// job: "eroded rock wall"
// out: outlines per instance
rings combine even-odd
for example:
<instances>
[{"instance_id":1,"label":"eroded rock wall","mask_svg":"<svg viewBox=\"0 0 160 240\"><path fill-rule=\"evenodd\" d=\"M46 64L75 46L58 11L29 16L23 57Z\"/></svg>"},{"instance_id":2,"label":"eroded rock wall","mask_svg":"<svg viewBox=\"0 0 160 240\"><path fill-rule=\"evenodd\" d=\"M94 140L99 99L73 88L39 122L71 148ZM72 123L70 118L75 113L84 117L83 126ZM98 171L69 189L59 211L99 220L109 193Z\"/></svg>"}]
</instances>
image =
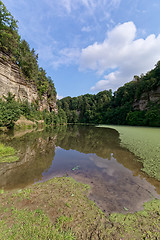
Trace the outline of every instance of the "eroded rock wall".
<instances>
[{"instance_id":1,"label":"eroded rock wall","mask_svg":"<svg viewBox=\"0 0 160 240\"><path fill-rule=\"evenodd\" d=\"M157 89L153 91L153 90L146 93L143 93L140 98L139 100L135 100L133 104L133 108L136 110L146 110L149 103L157 104L160 103L160 87L157 88Z\"/></svg>"},{"instance_id":2,"label":"eroded rock wall","mask_svg":"<svg viewBox=\"0 0 160 240\"><path fill-rule=\"evenodd\" d=\"M8 91L15 95L15 99L18 100L23 101L27 100L30 103L35 102L37 99L39 102L39 108L42 112L45 108L46 109L50 111L54 110L53 111L57 112L56 101L52 101L48 102L47 95L43 96L43 98L41 101L39 98L36 85L32 82L27 81L25 78L18 65L12 62L9 56L5 54L0 52L0 98L1 98L8 95Z\"/></svg>"}]
</instances>

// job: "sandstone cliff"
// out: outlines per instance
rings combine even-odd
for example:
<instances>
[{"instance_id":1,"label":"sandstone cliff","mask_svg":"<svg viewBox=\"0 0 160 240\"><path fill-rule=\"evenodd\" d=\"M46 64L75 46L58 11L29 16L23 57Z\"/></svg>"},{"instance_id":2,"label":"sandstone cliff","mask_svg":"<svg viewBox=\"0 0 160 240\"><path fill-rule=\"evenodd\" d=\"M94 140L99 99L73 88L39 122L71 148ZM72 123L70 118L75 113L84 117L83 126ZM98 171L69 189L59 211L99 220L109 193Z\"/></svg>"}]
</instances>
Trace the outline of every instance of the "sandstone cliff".
<instances>
[{"instance_id":1,"label":"sandstone cliff","mask_svg":"<svg viewBox=\"0 0 160 240\"><path fill-rule=\"evenodd\" d=\"M147 92L143 93L140 98L139 100L135 100L133 104L133 108L136 110L146 110L149 103L157 104L159 103L160 105L160 87L157 88L157 89L153 91L154 90Z\"/></svg>"},{"instance_id":2,"label":"sandstone cliff","mask_svg":"<svg viewBox=\"0 0 160 240\"><path fill-rule=\"evenodd\" d=\"M15 95L15 99L18 100L23 101L27 100L30 103L35 102L37 99L39 103L39 110L44 111L42 110L47 109L49 111L53 111L57 112L56 100L48 100L47 94L43 95L43 97L41 101L40 98L39 98L36 85L32 82L27 81L25 78L18 65L12 62L10 57L4 53L0 52L0 98L1 98L8 95L8 91Z\"/></svg>"}]
</instances>

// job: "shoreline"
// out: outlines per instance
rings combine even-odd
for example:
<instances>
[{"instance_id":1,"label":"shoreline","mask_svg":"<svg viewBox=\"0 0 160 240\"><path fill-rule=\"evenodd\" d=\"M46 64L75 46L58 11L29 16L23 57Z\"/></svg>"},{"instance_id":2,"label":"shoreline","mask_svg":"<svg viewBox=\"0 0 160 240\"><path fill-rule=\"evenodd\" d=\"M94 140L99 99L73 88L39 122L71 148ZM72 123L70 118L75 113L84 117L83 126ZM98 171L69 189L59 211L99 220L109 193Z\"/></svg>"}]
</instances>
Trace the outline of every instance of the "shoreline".
<instances>
[{"instance_id":1,"label":"shoreline","mask_svg":"<svg viewBox=\"0 0 160 240\"><path fill-rule=\"evenodd\" d=\"M121 126L115 125L97 125L96 127L112 128L116 130L120 134L121 146L126 148L133 153L138 157L139 157L139 161L143 163L143 167L141 170L148 174L151 177L155 178L156 180L160 180L160 161L159 163L160 155L160 128L142 127Z\"/></svg>"}]
</instances>

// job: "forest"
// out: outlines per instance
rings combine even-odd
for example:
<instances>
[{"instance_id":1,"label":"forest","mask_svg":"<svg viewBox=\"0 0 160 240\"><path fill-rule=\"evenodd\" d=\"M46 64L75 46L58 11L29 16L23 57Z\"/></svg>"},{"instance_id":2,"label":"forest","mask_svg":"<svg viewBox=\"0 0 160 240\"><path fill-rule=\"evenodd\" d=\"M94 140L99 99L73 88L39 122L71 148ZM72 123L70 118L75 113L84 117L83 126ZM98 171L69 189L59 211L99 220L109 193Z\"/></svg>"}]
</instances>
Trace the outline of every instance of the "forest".
<instances>
[{"instance_id":1,"label":"forest","mask_svg":"<svg viewBox=\"0 0 160 240\"><path fill-rule=\"evenodd\" d=\"M105 90L96 94L87 94L76 97L66 97L57 101L58 110L58 114L45 110L42 112L39 111L38 101L30 104L27 101L23 102L16 102L13 96L9 92L7 97L3 97L0 101L0 127L5 126L9 128L14 126L15 121L22 115L31 120L43 120L48 125L52 125L68 123L108 124L126 125L149 126L160 126L160 101L155 104L151 101L148 100L148 104L144 110L139 110L134 107L134 102L141 99L142 94L147 94L148 97L150 91L155 91L160 85L160 60L155 66L155 68L144 75L134 77L132 81L127 83L114 92L111 90ZM43 99L44 94L47 94L47 98L56 102L56 90L53 82L51 78L47 76L45 70L38 65L38 55L33 48L32 50L26 41L22 39L18 33L18 27L17 22L11 14L6 8L4 4L0 0L0 51L10 56L11 61L17 64L28 82L35 84L39 95L39 99Z\"/></svg>"},{"instance_id":2,"label":"forest","mask_svg":"<svg viewBox=\"0 0 160 240\"><path fill-rule=\"evenodd\" d=\"M160 61L158 61L153 69L140 76L134 76L132 81L119 88L114 92L110 89L93 94L87 94L76 97L66 97L60 100L56 99L56 91L53 81L38 63L38 55L19 34L17 22L0 0L0 83L5 87L0 88L0 233L0 239L57 239L61 240L118 239L160 239L160 160L160 127L160 105ZM29 86L34 85L36 96L32 103L27 100L19 100L28 98L20 98L16 91L9 91L9 84L3 84L6 78L5 74L8 62L11 67L16 65L16 70ZM40 108L41 101L46 99L45 108ZM146 126L151 127L141 127L119 126L117 125ZM17 121L25 121L24 125L18 126ZM55 108L50 107L49 102L54 103ZM54 21L58 30L59 23ZM32 4L33 12L37 10ZM21 83L15 80L15 85ZM143 101L143 108L139 105ZM23 1L29 5L29 1ZM15 2L19 8L19 2ZM45 14L46 9L42 8Z\"/></svg>"},{"instance_id":3,"label":"forest","mask_svg":"<svg viewBox=\"0 0 160 240\"><path fill-rule=\"evenodd\" d=\"M14 127L15 123L20 117L20 116L24 116L27 119L32 121L36 123L38 123L39 120L43 120L46 127L47 126L54 126L64 124L68 123L67 122L66 115L63 109L59 109L58 113L53 112L55 111L50 112L46 110L40 111L39 112L38 107L39 106L34 103L29 105L28 101L21 102L17 101L15 101L15 96L10 93L9 92L7 97L4 96L3 99L0 99L0 127L6 127L9 129Z\"/></svg>"},{"instance_id":4,"label":"forest","mask_svg":"<svg viewBox=\"0 0 160 240\"><path fill-rule=\"evenodd\" d=\"M94 95L90 94L87 94L76 97L66 97L60 100L58 100L57 104L59 108L64 110L67 116L67 121L70 123L79 123L102 124L130 125L143 126L160 126L160 99L157 103L147 100L148 102L146 108L143 110L135 109L134 104L135 100L139 101L143 93L149 97L149 92L154 91L160 86L160 60L156 65L154 69L148 72L147 74L139 76L134 76L133 81L127 83L116 91L112 93L112 90L105 90L98 93Z\"/></svg>"},{"instance_id":5,"label":"forest","mask_svg":"<svg viewBox=\"0 0 160 240\"><path fill-rule=\"evenodd\" d=\"M47 99L52 101L56 101L56 90L53 82L51 78L47 76L44 69L38 65L38 54L36 54L34 49L30 49L29 45L26 41L22 39L18 33L18 27L17 22L11 14L6 8L4 4L0 0L0 51L5 54L10 57L10 61L16 63L28 82L33 84L36 86L39 98L42 99L44 94L47 94ZM58 114L44 110L43 112L39 111L39 104L38 100L31 104L28 103L28 101L21 102L19 101L15 101L15 96L9 92L7 96L3 96L0 100L0 127L12 128L21 115L25 116L28 119L33 121L44 120L46 125L53 125L66 123L66 118L65 114L63 110L59 110ZM5 55L3 57L5 62Z\"/></svg>"}]
</instances>

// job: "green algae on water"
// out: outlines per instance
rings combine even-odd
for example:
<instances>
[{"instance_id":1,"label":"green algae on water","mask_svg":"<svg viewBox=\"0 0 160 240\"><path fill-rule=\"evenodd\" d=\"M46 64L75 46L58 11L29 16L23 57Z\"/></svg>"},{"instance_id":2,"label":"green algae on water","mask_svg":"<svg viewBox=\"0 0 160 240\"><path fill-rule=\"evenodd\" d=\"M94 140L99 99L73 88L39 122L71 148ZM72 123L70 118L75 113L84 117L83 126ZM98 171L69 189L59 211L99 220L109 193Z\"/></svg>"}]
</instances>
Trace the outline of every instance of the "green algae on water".
<instances>
[{"instance_id":1,"label":"green algae on water","mask_svg":"<svg viewBox=\"0 0 160 240\"><path fill-rule=\"evenodd\" d=\"M137 156L141 159L140 160L143 164L143 168L142 170L148 174L148 175L157 179L158 180L160 180L160 128L139 127L125 126L102 125L101 125L97 126L100 127L112 128L116 130L120 133L121 144L122 146L127 148Z\"/></svg>"}]
</instances>

